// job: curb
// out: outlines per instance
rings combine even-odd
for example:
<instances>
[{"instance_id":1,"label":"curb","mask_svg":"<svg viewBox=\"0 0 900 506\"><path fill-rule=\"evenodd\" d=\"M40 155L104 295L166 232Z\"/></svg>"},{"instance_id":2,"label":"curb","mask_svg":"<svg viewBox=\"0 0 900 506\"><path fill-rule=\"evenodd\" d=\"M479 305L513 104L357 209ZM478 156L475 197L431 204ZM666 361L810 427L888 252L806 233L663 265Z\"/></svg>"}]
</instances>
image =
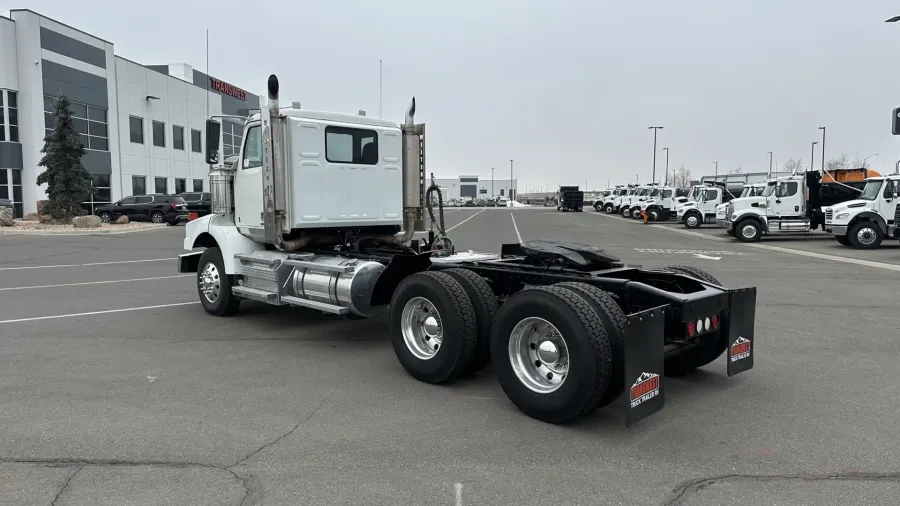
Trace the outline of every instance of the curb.
<instances>
[{"instance_id":1,"label":"curb","mask_svg":"<svg viewBox=\"0 0 900 506\"><path fill-rule=\"evenodd\" d=\"M126 230L109 230L95 229L75 232L75 231L29 230L16 230L9 228L0 228L0 236L13 236L20 235L43 236L75 236L98 235L115 235L145 232L160 230L168 227L164 225L152 225L147 227L134 228Z\"/></svg>"}]
</instances>

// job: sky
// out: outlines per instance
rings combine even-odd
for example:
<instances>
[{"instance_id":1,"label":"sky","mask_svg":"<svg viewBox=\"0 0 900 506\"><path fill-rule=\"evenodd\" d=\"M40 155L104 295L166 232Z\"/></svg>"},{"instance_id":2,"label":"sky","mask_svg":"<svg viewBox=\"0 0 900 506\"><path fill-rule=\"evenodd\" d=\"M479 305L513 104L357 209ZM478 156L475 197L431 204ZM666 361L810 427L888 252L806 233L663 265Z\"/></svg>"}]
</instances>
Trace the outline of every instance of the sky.
<instances>
[{"instance_id":1,"label":"sky","mask_svg":"<svg viewBox=\"0 0 900 506\"><path fill-rule=\"evenodd\" d=\"M900 105L900 23L883 22L900 13L900 3L883 0L761 0L754 2L711 0L574 1L570 0L480 0L430 1L272 0L265 2L157 0L139 4L93 0L0 0L0 13L24 7L115 43L115 54L143 64L187 63L206 71L206 32L209 28L209 73L254 93L263 94L269 73L279 75L282 101L300 101L304 108L355 113L360 109L400 123L411 97L417 97L417 122L427 123L427 170L442 178L470 174L508 178L511 158L520 191L574 184L594 190L617 184L650 180L653 173L653 126L662 126L657 139L656 180L662 179L668 146L670 172L683 164L695 178L713 174L717 160L720 174L740 167L744 172L767 171L770 150L777 165L794 156L809 164L811 141L821 140L820 126L826 126L825 156L867 157L874 169L892 173L900 154L900 138L890 134L891 110ZM816 146L815 165L820 164L821 144Z\"/></svg>"}]
</instances>

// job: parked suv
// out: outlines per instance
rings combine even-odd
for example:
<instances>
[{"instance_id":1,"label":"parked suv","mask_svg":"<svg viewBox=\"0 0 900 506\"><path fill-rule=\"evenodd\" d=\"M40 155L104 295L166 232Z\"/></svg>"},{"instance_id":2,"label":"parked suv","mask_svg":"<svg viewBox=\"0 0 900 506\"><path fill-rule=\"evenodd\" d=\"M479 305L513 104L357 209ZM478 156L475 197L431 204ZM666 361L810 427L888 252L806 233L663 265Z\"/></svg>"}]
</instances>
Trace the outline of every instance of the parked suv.
<instances>
[{"instance_id":1,"label":"parked suv","mask_svg":"<svg viewBox=\"0 0 900 506\"><path fill-rule=\"evenodd\" d=\"M211 194L206 192L188 192L177 195L184 199L186 203L188 213L197 213L197 217L199 217L211 214Z\"/></svg>"},{"instance_id":2,"label":"parked suv","mask_svg":"<svg viewBox=\"0 0 900 506\"><path fill-rule=\"evenodd\" d=\"M149 221L153 223L165 223L169 225L175 225L180 222L189 220L189 215L185 200L180 196L161 194L149 194L151 195L129 196L111 204L99 206L95 209L95 214L105 223L111 222L122 216L127 216L130 221Z\"/></svg>"}]
</instances>

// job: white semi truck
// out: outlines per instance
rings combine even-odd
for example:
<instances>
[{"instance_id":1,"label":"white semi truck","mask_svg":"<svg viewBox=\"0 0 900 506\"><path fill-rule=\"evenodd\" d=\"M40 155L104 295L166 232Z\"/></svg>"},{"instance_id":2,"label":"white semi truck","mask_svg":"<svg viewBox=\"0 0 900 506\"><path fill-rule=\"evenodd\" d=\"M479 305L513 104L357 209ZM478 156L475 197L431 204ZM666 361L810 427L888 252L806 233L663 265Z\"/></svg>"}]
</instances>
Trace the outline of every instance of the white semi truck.
<instances>
[{"instance_id":1,"label":"white semi truck","mask_svg":"<svg viewBox=\"0 0 900 506\"><path fill-rule=\"evenodd\" d=\"M874 249L879 247L885 237L893 237L896 227L896 218L898 210L898 188L900 188L900 175L868 178L859 198L823 208L825 216L825 231L833 235L840 244L860 249Z\"/></svg>"},{"instance_id":2,"label":"white semi truck","mask_svg":"<svg viewBox=\"0 0 900 506\"><path fill-rule=\"evenodd\" d=\"M716 219L716 211L718 206L734 199L733 186L728 187L725 183L717 182L711 182L699 188L697 200L687 203L677 211L677 219L687 227L693 229L698 228L705 223L715 223Z\"/></svg>"},{"instance_id":3,"label":"white semi truck","mask_svg":"<svg viewBox=\"0 0 900 506\"><path fill-rule=\"evenodd\" d=\"M625 218L640 218L639 214L640 204L641 203L649 199L654 190L658 190L656 185L652 183L651 184L639 186L634 194L624 197L619 207L619 214ZM631 212L636 209L638 213ZM637 214L637 217L633 216L633 214Z\"/></svg>"},{"instance_id":4,"label":"white semi truck","mask_svg":"<svg viewBox=\"0 0 900 506\"><path fill-rule=\"evenodd\" d=\"M741 195L737 198L730 201L735 209L741 209L745 206L749 206L754 202L763 202L762 194L767 184L763 182L749 185L745 185ZM726 214L729 202L717 205L716 210L716 224L724 228Z\"/></svg>"},{"instance_id":5,"label":"white semi truck","mask_svg":"<svg viewBox=\"0 0 900 506\"><path fill-rule=\"evenodd\" d=\"M639 217L646 215L648 221L655 221L668 220L676 216L676 207L680 204L687 202L689 189L684 188L680 188L665 186L658 189L658 193L640 204Z\"/></svg>"},{"instance_id":6,"label":"white semi truck","mask_svg":"<svg viewBox=\"0 0 900 506\"><path fill-rule=\"evenodd\" d=\"M617 186L612 195L603 202L603 210L605 214L609 214L618 213L619 208L623 199L634 192L634 188L632 185L627 185L623 186Z\"/></svg>"},{"instance_id":7,"label":"white semi truck","mask_svg":"<svg viewBox=\"0 0 900 506\"><path fill-rule=\"evenodd\" d=\"M527 415L551 423L568 422L614 402L623 411L626 426L661 409L666 398L664 376L684 375L725 355L729 377L753 367L756 288L728 289L708 273L693 267L677 266L651 270L627 266L598 248L582 244L540 241L503 245L499 254L456 251L443 228L443 213L431 202L442 202L439 186L425 183L425 125L414 121L415 99L410 104L403 125L371 117L280 107L278 77L271 75L260 112L246 120L238 167L218 167L209 173L214 213L187 223L178 272L196 273L197 293L204 311L218 318L235 315L243 303L295 306L346 317L369 318L385 313L391 324L390 339L400 364L412 377L427 383L443 383L480 371L492 362L501 387L514 405ZM218 162L220 123L207 121L207 162ZM428 240L413 238L416 232L428 232ZM425 213L431 217L431 230L425 227Z\"/></svg>"}]
</instances>

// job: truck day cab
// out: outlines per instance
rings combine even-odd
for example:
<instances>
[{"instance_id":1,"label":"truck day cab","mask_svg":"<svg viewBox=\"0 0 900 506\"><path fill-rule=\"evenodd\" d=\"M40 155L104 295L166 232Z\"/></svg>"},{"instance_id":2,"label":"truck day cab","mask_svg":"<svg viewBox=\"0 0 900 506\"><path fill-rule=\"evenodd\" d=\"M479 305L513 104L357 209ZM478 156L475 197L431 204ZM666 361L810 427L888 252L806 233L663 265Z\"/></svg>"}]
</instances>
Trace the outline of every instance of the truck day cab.
<instances>
[{"instance_id":1,"label":"truck day cab","mask_svg":"<svg viewBox=\"0 0 900 506\"><path fill-rule=\"evenodd\" d=\"M681 213L676 217L688 228L698 228L705 223L715 223L717 206L730 201L734 199L733 186L729 187L725 183L717 182L713 182L701 187L698 192L699 196L696 201L687 203L676 212Z\"/></svg>"},{"instance_id":2,"label":"truck day cab","mask_svg":"<svg viewBox=\"0 0 900 506\"><path fill-rule=\"evenodd\" d=\"M649 199L654 190L657 188L653 183L649 185L639 186L634 193L623 198L619 208L619 213L622 217L629 218L640 218L639 213L641 203ZM633 213L634 210L638 211Z\"/></svg>"},{"instance_id":3,"label":"truck day cab","mask_svg":"<svg viewBox=\"0 0 900 506\"><path fill-rule=\"evenodd\" d=\"M499 383L509 400L528 416L550 423L569 422L607 405L617 405L627 426L663 408L667 396L665 376L684 375L725 355L728 376L753 368L756 288L728 289L707 272L687 265L648 270L626 265L597 247L574 243L539 241L502 245L499 254L456 251L444 228L439 186L425 182L425 124L414 122L415 99L410 103L403 125L376 118L279 106L277 76L268 77L268 100L260 96L261 110L246 120L238 165L214 168L209 174L214 213L187 223L178 271L196 273L197 293L203 309L213 317L233 316L246 302L293 306L349 318L386 317L391 323L390 338L398 362L414 379L434 385L477 373L492 363ZM217 164L221 124L207 121L207 163ZM415 232L428 232L427 239L414 239ZM425 228L425 213L431 216L431 229Z\"/></svg>"},{"instance_id":4,"label":"truck day cab","mask_svg":"<svg viewBox=\"0 0 900 506\"><path fill-rule=\"evenodd\" d=\"M896 230L896 218L898 210L898 187L900 187L900 175L892 175L885 177L875 177L866 179L866 184L858 198L835 205L824 208L825 220L825 231L832 234L840 244L860 249L874 249L879 247L885 236L892 237Z\"/></svg>"},{"instance_id":5,"label":"truck day cab","mask_svg":"<svg viewBox=\"0 0 900 506\"><path fill-rule=\"evenodd\" d=\"M763 202L762 195L766 187L766 183L757 183L750 185L745 185L741 196L726 203L719 204L716 208L716 224L724 228L726 213L731 202L733 209L742 209L750 205L755 202Z\"/></svg>"},{"instance_id":6,"label":"truck day cab","mask_svg":"<svg viewBox=\"0 0 900 506\"><path fill-rule=\"evenodd\" d=\"M687 201L688 189L671 187L666 186L658 189L658 194L654 197L651 192L651 198L640 204L639 216L646 215L648 221L652 221L669 220L676 216L676 206Z\"/></svg>"},{"instance_id":7,"label":"truck day cab","mask_svg":"<svg viewBox=\"0 0 900 506\"><path fill-rule=\"evenodd\" d=\"M605 214L611 214L618 213L619 209L624 198L625 198L633 193L634 189L631 184L626 186L618 186L611 196L604 201L603 210Z\"/></svg>"}]
</instances>

